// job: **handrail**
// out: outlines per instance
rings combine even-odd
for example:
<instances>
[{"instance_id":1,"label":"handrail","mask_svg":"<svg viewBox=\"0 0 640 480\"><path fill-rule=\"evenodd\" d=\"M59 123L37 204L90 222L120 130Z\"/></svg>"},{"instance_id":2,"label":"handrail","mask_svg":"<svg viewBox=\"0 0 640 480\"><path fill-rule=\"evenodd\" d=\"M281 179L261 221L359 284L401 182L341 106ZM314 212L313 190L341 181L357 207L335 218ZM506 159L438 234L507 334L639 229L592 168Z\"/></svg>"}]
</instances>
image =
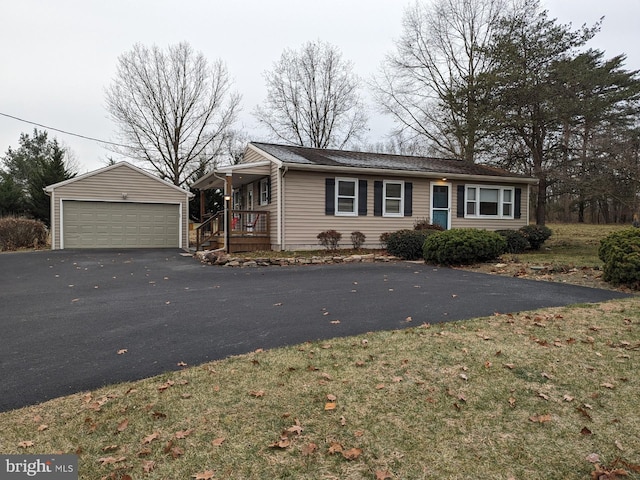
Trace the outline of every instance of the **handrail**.
<instances>
[{"instance_id":1,"label":"handrail","mask_svg":"<svg viewBox=\"0 0 640 480\"><path fill-rule=\"evenodd\" d=\"M220 221L223 219L224 211L219 211L203 222L196 228L196 251L200 250L202 244L224 230L224 221ZM215 223L215 232L214 229L214 221Z\"/></svg>"}]
</instances>

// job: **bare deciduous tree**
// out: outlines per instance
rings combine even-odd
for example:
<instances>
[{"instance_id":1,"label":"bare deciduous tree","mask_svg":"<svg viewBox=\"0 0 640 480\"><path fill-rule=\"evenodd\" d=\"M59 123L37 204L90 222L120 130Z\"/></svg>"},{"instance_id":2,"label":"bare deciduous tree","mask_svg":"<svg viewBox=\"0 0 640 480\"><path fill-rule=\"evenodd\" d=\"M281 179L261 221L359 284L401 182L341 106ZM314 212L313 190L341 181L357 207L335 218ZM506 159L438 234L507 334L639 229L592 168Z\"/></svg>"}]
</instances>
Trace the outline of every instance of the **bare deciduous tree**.
<instances>
[{"instance_id":1,"label":"bare deciduous tree","mask_svg":"<svg viewBox=\"0 0 640 480\"><path fill-rule=\"evenodd\" d=\"M227 133L234 121L239 110L240 96L231 91L232 83L224 63L219 60L210 65L202 53L195 53L187 42L168 47L166 52L155 46L148 48L139 44L119 57L116 78L106 92L107 109L119 128L120 142L127 147L115 150L133 159L149 164L160 176L177 185L183 185L201 165L202 158L213 160L218 154Z\"/></svg>"},{"instance_id":2,"label":"bare deciduous tree","mask_svg":"<svg viewBox=\"0 0 640 480\"><path fill-rule=\"evenodd\" d=\"M330 44L318 41L306 43L299 51L287 49L283 53L279 61L274 64L273 70L265 73L268 94L263 105L256 108L254 115L260 124L266 127L272 137L289 144L319 148L336 147L341 148L358 137L366 129L366 117L364 107L358 94L359 80L353 73L352 63L343 60L340 51Z\"/></svg>"},{"instance_id":3,"label":"bare deciduous tree","mask_svg":"<svg viewBox=\"0 0 640 480\"><path fill-rule=\"evenodd\" d=\"M472 162L479 143L484 138L487 128L483 121L482 98L485 93L478 80L480 75L488 70L487 58L483 51L491 37L491 33L506 6L505 0L433 0L427 3L416 3L405 11L402 36L397 42L397 51L387 56L373 85L375 96L383 112L390 113L399 125L398 131L404 131L427 140L438 153Z\"/></svg>"}]
</instances>

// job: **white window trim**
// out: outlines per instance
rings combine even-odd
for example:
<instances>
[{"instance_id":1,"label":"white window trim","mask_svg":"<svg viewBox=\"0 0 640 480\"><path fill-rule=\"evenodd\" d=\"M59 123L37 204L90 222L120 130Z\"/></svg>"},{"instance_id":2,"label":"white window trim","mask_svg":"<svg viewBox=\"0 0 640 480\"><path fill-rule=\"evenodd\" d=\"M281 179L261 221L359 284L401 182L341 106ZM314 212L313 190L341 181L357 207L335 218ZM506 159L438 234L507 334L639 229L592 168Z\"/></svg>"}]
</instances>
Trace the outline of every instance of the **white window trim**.
<instances>
[{"instance_id":1,"label":"white window trim","mask_svg":"<svg viewBox=\"0 0 640 480\"><path fill-rule=\"evenodd\" d=\"M358 216L358 178L335 177L335 216ZM339 182L350 182L354 183L354 207L352 212L339 212L339 198L352 198L349 196L339 196Z\"/></svg>"},{"instance_id":2,"label":"white window trim","mask_svg":"<svg viewBox=\"0 0 640 480\"><path fill-rule=\"evenodd\" d=\"M268 189L268 183L269 179L268 178L264 178L260 180L259 185L259 204L260 206L264 206L268 205L268 198L269 194Z\"/></svg>"},{"instance_id":3,"label":"white window trim","mask_svg":"<svg viewBox=\"0 0 640 480\"><path fill-rule=\"evenodd\" d=\"M405 182L403 181L384 180L383 183L382 205L383 207L383 217L404 217L405 186ZM398 197L387 197L386 192L387 192L386 188L387 184L401 184L400 201L400 207L398 213L386 211L386 203L387 199L398 200Z\"/></svg>"},{"instance_id":4,"label":"white window trim","mask_svg":"<svg viewBox=\"0 0 640 480\"><path fill-rule=\"evenodd\" d=\"M496 185L476 185L470 184L465 186L465 191L464 218L483 218L506 219L514 219L515 205L515 187ZM498 190L498 215L492 215L480 214L480 189L487 189ZM475 209L476 214L471 214L467 213L467 208L470 188L476 188ZM504 195L504 191L511 191L511 202L505 202L511 205L511 215L503 215Z\"/></svg>"}]
</instances>

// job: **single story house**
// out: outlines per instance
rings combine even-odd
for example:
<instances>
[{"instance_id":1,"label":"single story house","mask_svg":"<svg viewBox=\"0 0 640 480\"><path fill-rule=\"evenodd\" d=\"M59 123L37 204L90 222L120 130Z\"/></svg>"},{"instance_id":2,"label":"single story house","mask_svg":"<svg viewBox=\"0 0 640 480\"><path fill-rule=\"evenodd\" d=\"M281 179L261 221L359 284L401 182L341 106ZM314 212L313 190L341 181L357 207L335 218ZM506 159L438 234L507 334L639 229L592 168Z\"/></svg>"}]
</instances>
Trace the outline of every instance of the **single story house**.
<instances>
[{"instance_id":1,"label":"single story house","mask_svg":"<svg viewBox=\"0 0 640 480\"><path fill-rule=\"evenodd\" d=\"M530 190L537 180L485 165L471 164L457 160L363 152L324 149L251 142L246 148L242 163L218 168L197 180L191 187L202 191L212 189L224 190L228 213L220 212L204 221L198 234L198 246L210 249L224 247L226 240L230 252L262 249L285 250L315 249L319 247L317 237L320 232L332 229L342 233L341 246L350 246L350 232L359 231L366 235L365 247L379 248L381 233L413 228L416 221L427 219L446 228L517 229L529 223L529 206Z\"/></svg>"},{"instance_id":2,"label":"single story house","mask_svg":"<svg viewBox=\"0 0 640 480\"><path fill-rule=\"evenodd\" d=\"M51 249L83 248L189 248L189 234L188 214L189 200L193 194L159 178L127 162L123 161L46 187L45 191L51 198Z\"/></svg>"}]
</instances>

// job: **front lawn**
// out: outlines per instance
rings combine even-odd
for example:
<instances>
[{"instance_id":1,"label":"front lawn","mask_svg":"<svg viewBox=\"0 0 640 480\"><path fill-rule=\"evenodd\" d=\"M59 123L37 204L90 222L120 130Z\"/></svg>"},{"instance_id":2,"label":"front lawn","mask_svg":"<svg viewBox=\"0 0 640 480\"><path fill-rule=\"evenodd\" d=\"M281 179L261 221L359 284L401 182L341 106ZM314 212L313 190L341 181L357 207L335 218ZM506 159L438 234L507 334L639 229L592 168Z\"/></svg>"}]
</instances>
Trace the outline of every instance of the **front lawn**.
<instances>
[{"instance_id":1,"label":"front lawn","mask_svg":"<svg viewBox=\"0 0 640 480\"><path fill-rule=\"evenodd\" d=\"M542 478L589 479L593 471L625 471L630 479L640 478L640 420L637 401L640 388L640 300L634 299L490 317L448 324L415 325L407 318L407 330L376 333L268 351L259 351L133 383L116 385L1 414L0 453L79 453L81 479L244 479L287 478L394 479L445 478L538 479Z\"/></svg>"}]
</instances>

